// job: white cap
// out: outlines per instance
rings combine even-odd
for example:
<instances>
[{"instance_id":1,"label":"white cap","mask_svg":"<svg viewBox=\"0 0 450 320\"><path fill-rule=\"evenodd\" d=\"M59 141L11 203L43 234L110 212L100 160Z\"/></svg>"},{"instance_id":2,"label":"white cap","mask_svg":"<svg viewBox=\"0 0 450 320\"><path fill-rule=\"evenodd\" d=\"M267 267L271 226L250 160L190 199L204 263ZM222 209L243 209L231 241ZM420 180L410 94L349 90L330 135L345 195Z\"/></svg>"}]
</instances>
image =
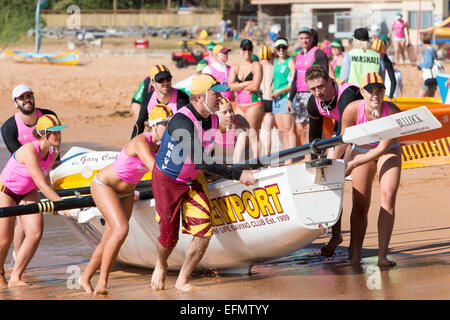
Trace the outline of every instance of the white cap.
<instances>
[{"instance_id":1,"label":"white cap","mask_svg":"<svg viewBox=\"0 0 450 320\"><path fill-rule=\"evenodd\" d=\"M12 97L13 101L17 98L24 94L24 93L29 92L33 93L32 89L26 85L22 84L20 84L15 87L12 92Z\"/></svg>"}]
</instances>

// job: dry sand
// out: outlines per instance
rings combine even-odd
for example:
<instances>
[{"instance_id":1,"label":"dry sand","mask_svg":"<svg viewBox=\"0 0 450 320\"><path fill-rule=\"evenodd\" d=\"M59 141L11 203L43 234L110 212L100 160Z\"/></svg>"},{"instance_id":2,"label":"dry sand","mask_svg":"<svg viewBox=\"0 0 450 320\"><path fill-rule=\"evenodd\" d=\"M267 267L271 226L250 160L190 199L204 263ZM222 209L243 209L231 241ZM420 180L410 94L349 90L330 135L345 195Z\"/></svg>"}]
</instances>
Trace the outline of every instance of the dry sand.
<instances>
[{"instance_id":1,"label":"dry sand","mask_svg":"<svg viewBox=\"0 0 450 320\"><path fill-rule=\"evenodd\" d=\"M338 249L336 259L326 262L317 256L313 259L298 254L273 264L266 264L252 267L252 276L196 275L192 282L200 288L190 293L181 293L174 289L176 275L169 274L165 291L153 292L149 286L151 270L117 266L111 274L108 299L190 299L206 300L249 299L253 300L340 299L450 299L450 278L449 274L450 254L450 173L449 166L437 166L427 168L404 170L397 200L397 216L391 242L391 258L399 264L391 270L381 271L376 269L377 241L377 220L379 201L378 183L374 183L373 201L369 214L369 223L364 246L363 273L355 273L345 260L349 239L349 214L351 207L351 182L346 182L343 219L344 241ZM147 76L151 66L157 63L166 64L172 72L176 83L194 73L194 67L178 70L170 59L170 51L153 52L147 56L126 57L116 56L90 57L81 54L82 64L76 67L64 66L34 65L14 63L7 59L0 59L0 99L3 107L0 119L0 124L15 112L11 99L11 91L16 84L27 83L35 92L37 106L54 110L65 125L71 127L63 132L63 142L67 144L99 144L105 147L118 150L128 141L133 123L129 110L131 97L142 79ZM11 290L0 290L0 299L93 299L80 291L68 289L66 267L73 263L84 269L87 259L73 261L66 257L58 262L55 258L41 261L38 265L28 270L25 277L36 284L31 287ZM413 66L398 66L403 72L403 82L407 96L415 96L420 87L421 73ZM312 243L307 249L314 253L330 238L324 236ZM230 63L238 61L238 53L231 53ZM87 247L87 258L92 254Z\"/></svg>"}]
</instances>

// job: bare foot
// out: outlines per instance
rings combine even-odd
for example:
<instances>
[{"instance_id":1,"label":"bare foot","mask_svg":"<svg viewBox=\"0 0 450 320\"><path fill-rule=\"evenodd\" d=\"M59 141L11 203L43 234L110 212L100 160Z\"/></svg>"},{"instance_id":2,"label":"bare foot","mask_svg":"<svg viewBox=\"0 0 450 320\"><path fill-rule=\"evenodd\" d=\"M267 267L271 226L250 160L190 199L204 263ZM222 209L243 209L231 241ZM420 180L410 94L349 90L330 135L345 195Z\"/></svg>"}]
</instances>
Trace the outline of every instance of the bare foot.
<instances>
[{"instance_id":1,"label":"bare foot","mask_svg":"<svg viewBox=\"0 0 450 320\"><path fill-rule=\"evenodd\" d=\"M94 292L94 296L104 296L108 295L108 290L107 292L106 288L98 288L100 289L95 288L97 289Z\"/></svg>"},{"instance_id":2,"label":"bare foot","mask_svg":"<svg viewBox=\"0 0 450 320\"><path fill-rule=\"evenodd\" d=\"M181 291L186 291L184 292L191 291L194 287L188 283L180 283L177 281L175 285L175 288Z\"/></svg>"},{"instance_id":3,"label":"bare foot","mask_svg":"<svg viewBox=\"0 0 450 320\"><path fill-rule=\"evenodd\" d=\"M8 282L7 282L5 277L4 274L5 273L0 273L0 289L4 289L8 287Z\"/></svg>"},{"instance_id":4,"label":"bare foot","mask_svg":"<svg viewBox=\"0 0 450 320\"><path fill-rule=\"evenodd\" d=\"M105 296L109 293L108 292L106 288L106 282L102 281L99 280L95 288L94 295L97 296Z\"/></svg>"},{"instance_id":5,"label":"bare foot","mask_svg":"<svg viewBox=\"0 0 450 320\"><path fill-rule=\"evenodd\" d=\"M351 266L352 271L356 274L360 274L364 272L360 262L354 262L356 263L352 263Z\"/></svg>"},{"instance_id":6,"label":"bare foot","mask_svg":"<svg viewBox=\"0 0 450 320\"><path fill-rule=\"evenodd\" d=\"M164 290L165 285L165 281L167 269L167 267L163 267L159 265L156 265L152 275L151 282L151 288L156 291L159 290Z\"/></svg>"},{"instance_id":7,"label":"bare foot","mask_svg":"<svg viewBox=\"0 0 450 320\"><path fill-rule=\"evenodd\" d=\"M78 283L83 289L86 293L91 294L93 293L93 289L90 283L91 282L86 279L84 279L83 274L78 278Z\"/></svg>"},{"instance_id":8,"label":"bare foot","mask_svg":"<svg viewBox=\"0 0 450 320\"><path fill-rule=\"evenodd\" d=\"M384 259L379 259L377 265L381 268L389 268L394 267L398 264L396 262L389 260L386 258Z\"/></svg>"},{"instance_id":9,"label":"bare foot","mask_svg":"<svg viewBox=\"0 0 450 320\"><path fill-rule=\"evenodd\" d=\"M8 288L19 287L30 286L31 284L26 282L22 280L10 280L8 283Z\"/></svg>"},{"instance_id":10,"label":"bare foot","mask_svg":"<svg viewBox=\"0 0 450 320\"><path fill-rule=\"evenodd\" d=\"M324 256L328 258L333 256L336 249L339 244L343 242L343 238L342 237L336 238L332 237L329 241L327 245L321 248L321 256Z\"/></svg>"}]
</instances>

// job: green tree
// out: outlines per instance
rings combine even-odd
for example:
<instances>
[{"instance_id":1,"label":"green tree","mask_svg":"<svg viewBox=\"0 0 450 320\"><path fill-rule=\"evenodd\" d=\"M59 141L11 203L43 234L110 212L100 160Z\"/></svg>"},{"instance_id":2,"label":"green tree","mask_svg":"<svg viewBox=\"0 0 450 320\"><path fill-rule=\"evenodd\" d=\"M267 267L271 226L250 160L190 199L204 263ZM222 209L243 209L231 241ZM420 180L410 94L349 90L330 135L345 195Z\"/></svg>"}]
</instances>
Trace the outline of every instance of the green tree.
<instances>
[{"instance_id":1,"label":"green tree","mask_svg":"<svg viewBox=\"0 0 450 320\"><path fill-rule=\"evenodd\" d=\"M34 27L35 21L34 17L36 6L36 1L18 0L0 0L0 44L2 45L19 40L29 29Z\"/></svg>"}]
</instances>

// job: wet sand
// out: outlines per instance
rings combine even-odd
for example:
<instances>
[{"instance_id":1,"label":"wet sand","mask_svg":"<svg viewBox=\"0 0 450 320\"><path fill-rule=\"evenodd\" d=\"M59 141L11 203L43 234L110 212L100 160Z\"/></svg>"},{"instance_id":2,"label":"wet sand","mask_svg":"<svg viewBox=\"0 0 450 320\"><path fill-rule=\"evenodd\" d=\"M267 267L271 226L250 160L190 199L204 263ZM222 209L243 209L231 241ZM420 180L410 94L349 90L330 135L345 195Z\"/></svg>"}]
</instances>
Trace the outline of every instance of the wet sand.
<instances>
[{"instance_id":1,"label":"wet sand","mask_svg":"<svg viewBox=\"0 0 450 320\"><path fill-rule=\"evenodd\" d=\"M450 263L450 175L450 165L404 170L397 200L397 216L391 242L391 258L399 265L389 270L377 270L377 221L379 202L379 189L375 181L367 234L364 244L362 272L353 270L346 259L349 240L349 218L351 207L351 182L346 182L342 225L344 241L339 247L335 258L326 260L318 255L319 250L328 240L330 236L323 236L305 248L285 257L252 267L250 275L195 274L191 282L199 288L187 294L174 289L176 274L169 273L165 291L153 292L149 285L152 270L116 265L110 277L108 298L94 298L77 289L74 280L78 272L84 269L92 252L91 248L74 235L61 217L47 216L43 240L25 275L25 280L33 283L31 287L0 290L0 300L43 300L230 300L353 299L359 300L384 299L450 299L450 276L448 271ZM175 83L194 73L194 67L178 70L170 60L169 52L161 52L160 57L116 57L90 58L85 64L75 67L18 64L0 58L0 68L3 72L0 81L0 97L4 110L0 117L1 124L15 112L10 100L11 89L18 83L28 83L36 93L37 106L54 110L69 127L63 134L63 144L85 146L100 145L104 148L118 150L128 141L133 123L131 116L127 113L132 96L138 85L155 63L166 63L174 75ZM414 67L401 66L407 96L414 96L420 86L412 81L421 77ZM235 52L230 57L231 64L240 58ZM9 255L5 268L9 266L11 259Z\"/></svg>"},{"instance_id":2,"label":"wet sand","mask_svg":"<svg viewBox=\"0 0 450 320\"><path fill-rule=\"evenodd\" d=\"M341 299L359 300L384 299L450 299L449 287L450 283L449 267L450 263L450 223L448 216L450 205L448 194L450 187L449 166L404 170L398 199L396 220L390 246L391 250L390 258L398 263L396 267L381 271L377 266L377 234L376 227L378 202L378 185L374 186L374 198L369 215L369 224L364 245L362 271L353 270L346 259L349 236L350 182L346 182L343 224L344 242L338 247L335 258L323 259L318 253L323 244L328 240L328 236L322 236L305 248L285 257L252 267L250 275L195 274L191 282L198 288L188 294L175 289L176 273L169 273L165 291L153 292L149 285L152 270L125 266L117 264L110 276L110 293L107 298L92 297L77 289L74 280L77 273L85 267L93 250L76 237L65 224L62 217L47 216L43 241L25 275L25 280L33 283L31 287L0 290L0 299L56 299L73 300L86 299L141 300L266 300ZM57 247L59 243L64 243L64 250Z\"/></svg>"}]
</instances>

